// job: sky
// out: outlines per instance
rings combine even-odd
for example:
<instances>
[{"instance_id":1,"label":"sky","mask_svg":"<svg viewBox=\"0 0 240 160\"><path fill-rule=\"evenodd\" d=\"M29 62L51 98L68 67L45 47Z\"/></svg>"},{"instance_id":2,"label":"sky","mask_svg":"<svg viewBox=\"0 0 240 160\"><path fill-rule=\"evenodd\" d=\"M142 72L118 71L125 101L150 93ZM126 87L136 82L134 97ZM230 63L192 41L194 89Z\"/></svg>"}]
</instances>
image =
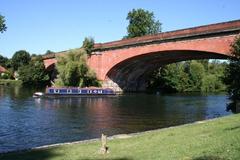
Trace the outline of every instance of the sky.
<instances>
[{"instance_id":1,"label":"sky","mask_svg":"<svg viewBox=\"0 0 240 160\"><path fill-rule=\"evenodd\" d=\"M8 28L6 32L0 34L0 54L6 57L11 58L14 53L19 50L25 50L32 54L44 54L48 50L56 52L81 47L83 41L85 37L93 37L96 43L103 43L122 39L127 33L127 29L128 22L126 19L127 13L133 9L141 8L153 12L156 20L159 20L162 24L162 30L163 32L216 23L240 19L240 14L239 10L240 0L117 0L32 0L0 0L0 14L5 16L6 24Z\"/></svg>"}]
</instances>

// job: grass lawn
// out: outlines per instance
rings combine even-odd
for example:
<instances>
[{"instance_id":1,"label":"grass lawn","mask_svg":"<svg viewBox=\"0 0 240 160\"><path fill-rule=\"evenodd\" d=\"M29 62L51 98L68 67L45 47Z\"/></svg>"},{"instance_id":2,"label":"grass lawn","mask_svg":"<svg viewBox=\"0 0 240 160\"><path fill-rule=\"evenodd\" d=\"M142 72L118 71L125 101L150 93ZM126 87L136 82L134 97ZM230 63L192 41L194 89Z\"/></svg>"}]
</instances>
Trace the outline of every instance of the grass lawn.
<instances>
[{"instance_id":1,"label":"grass lawn","mask_svg":"<svg viewBox=\"0 0 240 160\"><path fill-rule=\"evenodd\" d=\"M129 138L108 140L108 145L110 149L110 153L105 155L98 154L100 146L100 141L90 142L75 144L65 145L20 153L0 154L0 160L176 160L232 160L230 159L240 160L240 114L238 115L233 115L225 117L204 122L186 125L165 129L142 133Z\"/></svg>"}]
</instances>

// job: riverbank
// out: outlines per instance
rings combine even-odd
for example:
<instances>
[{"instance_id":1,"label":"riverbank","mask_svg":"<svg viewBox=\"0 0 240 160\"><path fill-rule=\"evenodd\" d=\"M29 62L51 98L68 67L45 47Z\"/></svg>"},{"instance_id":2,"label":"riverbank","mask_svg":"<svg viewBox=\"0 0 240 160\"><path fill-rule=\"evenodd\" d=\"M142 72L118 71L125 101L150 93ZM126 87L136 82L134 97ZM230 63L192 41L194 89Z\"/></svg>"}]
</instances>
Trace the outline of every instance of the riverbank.
<instances>
[{"instance_id":1,"label":"riverbank","mask_svg":"<svg viewBox=\"0 0 240 160\"><path fill-rule=\"evenodd\" d=\"M3 79L0 79L0 85L21 85L22 83L23 82L19 80L15 80L5 79L7 80Z\"/></svg>"},{"instance_id":2,"label":"riverbank","mask_svg":"<svg viewBox=\"0 0 240 160\"><path fill-rule=\"evenodd\" d=\"M164 129L157 130L133 135L109 140L108 145L110 149L110 153L106 155L102 155L98 154L100 143L99 141L86 141L82 143L68 144L53 147L37 149L30 151L19 153L0 154L0 160L21 160L29 159L34 160L58 160L62 159L75 160L99 160L103 159L114 160L134 160L147 159L151 160L158 159L174 159L197 160L211 160L240 159L240 114L239 114L202 122Z\"/></svg>"}]
</instances>

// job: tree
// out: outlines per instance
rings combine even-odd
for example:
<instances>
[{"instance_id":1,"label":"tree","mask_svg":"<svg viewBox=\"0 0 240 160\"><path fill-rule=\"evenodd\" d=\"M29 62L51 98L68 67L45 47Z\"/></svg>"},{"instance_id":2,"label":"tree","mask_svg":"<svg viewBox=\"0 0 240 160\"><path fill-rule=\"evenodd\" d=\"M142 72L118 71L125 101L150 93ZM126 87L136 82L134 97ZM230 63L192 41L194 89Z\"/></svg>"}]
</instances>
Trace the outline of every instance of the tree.
<instances>
[{"instance_id":1,"label":"tree","mask_svg":"<svg viewBox=\"0 0 240 160\"><path fill-rule=\"evenodd\" d=\"M226 69L224 80L226 85L227 85L228 95L229 93L229 98L231 101L232 102L228 104L227 109L230 110L235 111L235 109L238 101L239 103L240 99L240 61L238 60L239 61L234 61L230 62L230 63Z\"/></svg>"},{"instance_id":2,"label":"tree","mask_svg":"<svg viewBox=\"0 0 240 160\"><path fill-rule=\"evenodd\" d=\"M58 86L77 86L81 87L94 86L98 86L100 85L96 77L95 73L91 70L90 69L87 64L87 55L86 50L83 48L79 50L72 50L67 54L65 56L61 56L57 57L57 62L56 67L59 74L58 75L56 80L55 81L55 85Z\"/></svg>"},{"instance_id":3,"label":"tree","mask_svg":"<svg viewBox=\"0 0 240 160\"><path fill-rule=\"evenodd\" d=\"M202 80L201 91L206 93L210 92L214 92L216 88L218 88L217 84L218 85L219 85L217 79L218 78L214 75L207 75L205 76L204 76Z\"/></svg>"},{"instance_id":4,"label":"tree","mask_svg":"<svg viewBox=\"0 0 240 160\"><path fill-rule=\"evenodd\" d=\"M84 39L82 47L86 50L87 55L90 56L93 48L94 48L94 39L91 37L86 38Z\"/></svg>"},{"instance_id":5,"label":"tree","mask_svg":"<svg viewBox=\"0 0 240 160\"><path fill-rule=\"evenodd\" d=\"M133 10L129 12L126 19L129 21L129 24L127 28L127 32L128 34L123 38L130 38L142 36L151 34L155 34L161 32L161 24L158 20L156 21L153 13L143 9L133 9Z\"/></svg>"},{"instance_id":6,"label":"tree","mask_svg":"<svg viewBox=\"0 0 240 160\"><path fill-rule=\"evenodd\" d=\"M223 81L224 73L224 71L226 67L226 63L222 63L218 60L214 60L207 64L202 63L204 66L206 74L204 76L202 80L202 84L201 89L202 92L215 92L226 91L226 86Z\"/></svg>"},{"instance_id":7,"label":"tree","mask_svg":"<svg viewBox=\"0 0 240 160\"><path fill-rule=\"evenodd\" d=\"M0 55L0 65L4 67L7 67L8 60L9 61L7 57L2 57L4 56Z\"/></svg>"},{"instance_id":8,"label":"tree","mask_svg":"<svg viewBox=\"0 0 240 160\"><path fill-rule=\"evenodd\" d=\"M5 30L6 31L7 28L5 22L4 16L0 15L0 31L2 34Z\"/></svg>"},{"instance_id":9,"label":"tree","mask_svg":"<svg viewBox=\"0 0 240 160\"><path fill-rule=\"evenodd\" d=\"M49 78L47 71L46 72L42 57L40 56L38 56L31 60L29 64L20 66L18 70L19 78L19 80L22 80L23 84L38 85L46 84L48 82Z\"/></svg>"},{"instance_id":10,"label":"tree","mask_svg":"<svg viewBox=\"0 0 240 160\"><path fill-rule=\"evenodd\" d=\"M234 58L233 57L232 62L235 62L240 61L240 36L236 38L234 42L231 46L231 54L232 54Z\"/></svg>"},{"instance_id":11,"label":"tree","mask_svg":"<svg viewBox=\"0 0 240 160\"><path fill-rule=\"evenodd\" d=\"M209 64L209 60L207 59L203 59L201 60L197 60L197 62L201 63L204 67L207 72L208 70L209 65L208 67Z\"/></svg>"},{"instance_id":12,"label":"tree","mask_svg":"<svg viewBox=\"0 0 240 160\"><path fill-rule=\"evenodd\" d=\"M229 110L231 109L234 113L236 110L236 106L240 101L240 37L237 37L232 45L232 48L231 53L233 56L233 58L231 58L230 62L225 71L225 73L224 82L226 83L230 101L231 99L231 103L228 104L227 109Z\"/></svg>"},{"instance_id":13,"label":"tree","mask_svg":"<svg viewBox=\"0 0 240 160\"><path fill-rule=\"evenodd\" d=\"M150 79L150 82L148 88L149 89L153 91L154 90L160 90L163 92L185 92L188 88L188 76L184 71L184 64L182 63L174 63L162 67L154 73Z\"/></svg>"},{"instance_id":14,"label":"tree","mask_svg":"<svg viewBox=\"0 0 240 160\"><path fill-rule=\"evenodd\" d=\"M43 55L47 55L54 54L56 53L50 50L47 50L45 54Z\"/></svg>"},{"instance_id":15,"label":"tree","mask_svg":"<svg viewBox=\"0 0 240 160\"><path fill-rule=\"evenodd\" d=\"M222 78L224 74L224 69L227 65L224 63L218 63L212 62L206 63L201 61L191 60L193 61L188 61L175 63L164 66L157 70L153 74L149 79L148 87L149 91L155 91L155 90L163 92L189 92L193 91L204 92L214 92L225 91L226 87L223 83Z\"/></svg>"},{"instance_id":16,"label":"tree","mask_svg":"<svg viewBox=\"0 0 240 160\"><path fill-rule=\"evenodd\" d=\"M190 65L189 74L188 72L189 76L191 89L191 91L199 91L201 89L202 81L203 78L205 73L204 66L200 63L196 61L191 61Z\"/></svg>"},{"instance_id":17,"label":"tree","mask_svg":"<svg viewBox=\"0 0 240 160\"><path fill-rule=\"evenodd\" d=\"M12 58L12 66L15 72L16 71L17 71L19 67L23 66L24 65L28 65L31 59L30 55L27 51L23 50L22 50L15 52L15 53Z\"/></svg>"}]
</instances>

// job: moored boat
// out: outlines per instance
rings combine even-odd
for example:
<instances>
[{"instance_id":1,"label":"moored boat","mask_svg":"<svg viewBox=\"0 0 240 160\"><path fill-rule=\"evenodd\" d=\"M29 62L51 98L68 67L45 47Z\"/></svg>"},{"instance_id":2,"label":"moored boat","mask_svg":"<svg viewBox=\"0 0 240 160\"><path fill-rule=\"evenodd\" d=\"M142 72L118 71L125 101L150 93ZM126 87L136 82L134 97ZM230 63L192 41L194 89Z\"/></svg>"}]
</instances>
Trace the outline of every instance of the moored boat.
<instances>
[{"instance_id":1,"label":"moored boat","mask_svg":"<svg viewBox=\"0 0 240 160\"><path fill-rule=\"evenodd\" d=\"M34 98L42 97L44 94L45 93L39 92L35 92L33 95Z\"/></svg>"},{"instance_id":2,"label":"moored boat","mask_svg":"<svg viewBox=\"0 0 240 160\"><path fill-rule=\"evenodd\" d=\"M74 87L47 87L45 93L39 92L34 93L34 97L41 97L46 96L44 97L59 96L65 96L69 97L76 96L87 96L96 95L94 96L101 95L114 95L116 94L113 90L109 88L105 88L89 87L84 88Z\"/></svg>"}]
</instances>

